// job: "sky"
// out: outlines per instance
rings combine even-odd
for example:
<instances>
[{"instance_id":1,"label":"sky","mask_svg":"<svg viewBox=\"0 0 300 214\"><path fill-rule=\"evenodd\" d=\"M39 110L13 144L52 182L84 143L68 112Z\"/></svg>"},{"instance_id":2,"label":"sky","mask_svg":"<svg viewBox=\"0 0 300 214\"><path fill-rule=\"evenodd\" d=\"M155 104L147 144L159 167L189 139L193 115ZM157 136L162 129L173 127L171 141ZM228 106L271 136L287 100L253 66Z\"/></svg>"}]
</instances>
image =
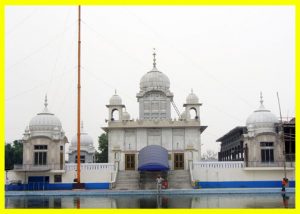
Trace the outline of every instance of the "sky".
<instances>
[{"instance_id":1,"label":"sky","mask_svg":"<svg viewBox=\"0 0 300 214\"><path fill-rule=\"evenodd\" d=\"M139 83L142 76L152 69L154 47L156 51L157 68L170 78L170 90L174 95L174 101L180 112L184 110L183 105L192 88L202 104L200 111L201 125L209 126L201 136L203 154L208 150L218 152L221 145L215 141L236 126L244 126L249 115L259 107L260 91L263 95L264 105L279 118L279 109L276 92L279 94L282 116L287 119L295 116L295 8L291 6L82 6L81 61L82 74L81 85L82 106L81 115L86 132L92 137L96 148L98 138L103 132L102 127L107 126L108 111L106 105L116 89L133 120L138 118L138 103L135 95L139 92ZM77 118L77 6L7 6L5 10L5 141L10 142L21 138L32 117L43 110L45 94L48 96L48 109L60 119L69 141L76 135ZM172 108L172 119L178 116Z\"/></svg>"}]
</instances>

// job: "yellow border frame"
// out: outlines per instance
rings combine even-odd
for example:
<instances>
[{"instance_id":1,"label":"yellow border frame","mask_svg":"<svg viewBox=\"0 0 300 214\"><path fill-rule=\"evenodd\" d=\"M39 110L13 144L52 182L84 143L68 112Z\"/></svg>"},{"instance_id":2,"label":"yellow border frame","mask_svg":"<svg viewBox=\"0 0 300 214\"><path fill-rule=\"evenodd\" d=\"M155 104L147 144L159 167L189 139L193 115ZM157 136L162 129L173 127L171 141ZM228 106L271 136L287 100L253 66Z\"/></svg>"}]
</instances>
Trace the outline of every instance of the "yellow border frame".
<instances>
[{"instance_id":1,"label":"yellow border frame","mask_svg":"<svg viewBox=\"0 0 300 214\"><path fill-rule=\"evenodd\" d=\"M297 107L299 102L296 98L298 94L299 87L297 87L299 67L300 51L300 29L299 25L300 19L300 0L144 0L140 1L136 0L70 0L55 0L42 2L41 0L2 0L0 3L0 33L1 37L0 48L1 52L0 63L1 76L0 81L1 102L0 109L2 119L0 124L1 128L0 140L3 142L2 147L0 150L1 163L0 168L0 183L3 185L0 191L0 213L22 213L27 212L36 213L40 212L40 209L32 210L34 209L5 209L5 194L4 190L5 176L4 169L5 121L5 105L4 101L5 95L5 66L4 62L5 52L5 39L4 35L5 23L5 6L22 5L89 5L168 5L242 5L246 6L253 5L279 5L277 6L287 5L294 6L296 11L295 22L296 33L295 38L296 38L295 57L296 66L295 75L296 94L295 98L296 102L296 116L299 111ZM159 212L157 213L166 212L177 213L187 211L192 213L201 212L210 213L221 212L225 214L228 213L233 214L242 212L249 213L257 212L262 213L269 213L280 212L295 213L298 208L298 190L298 186L296 183L296 208L287 210L281 209L187 209L149 210L151 209L142 210L145 213ZM99 212L103 211L107 213L119 212L124 213L137 213L141 212L140 209L117 209L119 210L111 209L82 209L75 211L86 212ZM50 213L54 212L73 213L75 209L63 209L59 210L47 209L42 211ZM298 170L296 170L296 180L298 180L299 176ZM299 157L296 155L296 166L299 162ZM296 133L300 133L299 128L296 124ZM296 153L299 154L299 146L296 146ZM296 134L296 142L300 137Z\"/></svg>"}]
</instances>

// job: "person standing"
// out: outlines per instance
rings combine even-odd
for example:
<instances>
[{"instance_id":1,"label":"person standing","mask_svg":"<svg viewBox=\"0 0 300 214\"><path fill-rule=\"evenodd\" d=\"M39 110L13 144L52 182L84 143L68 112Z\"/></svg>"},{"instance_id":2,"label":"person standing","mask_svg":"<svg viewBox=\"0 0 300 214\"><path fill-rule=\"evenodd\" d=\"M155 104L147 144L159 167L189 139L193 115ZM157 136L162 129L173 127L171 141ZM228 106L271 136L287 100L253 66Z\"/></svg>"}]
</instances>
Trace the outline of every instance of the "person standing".
<instances>
[{"instance_id":1,"label":"person standing","mask_svg":"<svg viewBox=\"0 0 300 214\"><path fill-rule=\"evenodd\" d=\"M159 175L158 175L157 179L156 177L157 189L158 193L162 192L161 191L162 183L164 179Z\"/></svg>"},{"instance_id":2,"label":"person standing","mask_svg":"<svg viewBox=\"0 0 300 214\"><path fill-rule=\"evenodd\" d=\"M282 181L282 190L280 191L285 192L285 189L288 183L288 180L285 176Z\"/></svg>"}]
</instances>

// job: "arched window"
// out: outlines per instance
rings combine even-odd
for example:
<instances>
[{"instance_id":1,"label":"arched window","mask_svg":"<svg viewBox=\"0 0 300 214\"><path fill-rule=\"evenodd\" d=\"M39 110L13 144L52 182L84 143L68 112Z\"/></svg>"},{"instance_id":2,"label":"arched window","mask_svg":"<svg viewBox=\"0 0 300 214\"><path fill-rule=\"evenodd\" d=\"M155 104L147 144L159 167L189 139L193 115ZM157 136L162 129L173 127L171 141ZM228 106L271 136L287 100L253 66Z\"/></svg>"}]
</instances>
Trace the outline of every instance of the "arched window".
<instances>
[{"instance_id":1,"label":"arched window","mask_svg":"<svg viewBox=\"0 0 300 214\"><path fill-rule=\"evenodd\" d=\"M119 110L117 109L113 109L111 113L111 120L114 121L115 120L119 120L120 116L119 115Z\"/></svg>"},{"instance_id":2,"label":"arched window","mask_svg":"<svg viewBox=\"0 0 300 214\"><path fill-rule=\"evenodd\" d=\"M198 117L197 110L193 107L189 109L190 118L193 119L198 119Z\"/></svg>"}]
</instances>

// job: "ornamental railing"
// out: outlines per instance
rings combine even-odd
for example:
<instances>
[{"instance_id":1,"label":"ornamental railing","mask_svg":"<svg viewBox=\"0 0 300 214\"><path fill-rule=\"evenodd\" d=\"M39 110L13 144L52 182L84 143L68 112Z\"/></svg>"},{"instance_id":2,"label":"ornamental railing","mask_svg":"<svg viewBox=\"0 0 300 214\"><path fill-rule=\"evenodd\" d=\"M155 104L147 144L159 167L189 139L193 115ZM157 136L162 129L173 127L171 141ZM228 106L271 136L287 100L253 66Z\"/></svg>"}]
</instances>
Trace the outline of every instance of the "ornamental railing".
<instances>
[{"instance_id":1,"label":"ornamental railing","mask_svg":"<svg viewBox=\"0 0 300 214\"><path fill-rule=\"evenodd\" d=\"M193 162L193 166L194 170L198 168L243 168L244 166L244 162L242 161L222 161L208 162L202 161L204 162Z\"/></svg>"},{"instance_id":2,"label":"ornamental railing","mask_svg":"<svg viewBox=\"0 0 300 214\"><path fill-rule=\"evenodd\" d=\"M41 171L56 170L75 171L77 170L77 164L75 163L66 163L64 166L59 164L50 164L42 165L26 164L22 164L14 165L14 170L17 171ZM112 163L81 163L81 169L82 171L95 170L105 170L114 171L115 169L115 165Z\"/></svg>"},{"instance_id":3,"label":"ornamental railing","mask_svg":"<svg viewBox=\"0 0 300 214\"><path fill-rule=\"evenodd\" d=\"M80 165L80 169L81 171L98 170L105 170L114 171L114 169L115 165L112 163L81 163ZM68 171L76 171L77 169L77 164L75 163L69 163L65 164L65 170Z\"/></svg>"}]
</instances>

